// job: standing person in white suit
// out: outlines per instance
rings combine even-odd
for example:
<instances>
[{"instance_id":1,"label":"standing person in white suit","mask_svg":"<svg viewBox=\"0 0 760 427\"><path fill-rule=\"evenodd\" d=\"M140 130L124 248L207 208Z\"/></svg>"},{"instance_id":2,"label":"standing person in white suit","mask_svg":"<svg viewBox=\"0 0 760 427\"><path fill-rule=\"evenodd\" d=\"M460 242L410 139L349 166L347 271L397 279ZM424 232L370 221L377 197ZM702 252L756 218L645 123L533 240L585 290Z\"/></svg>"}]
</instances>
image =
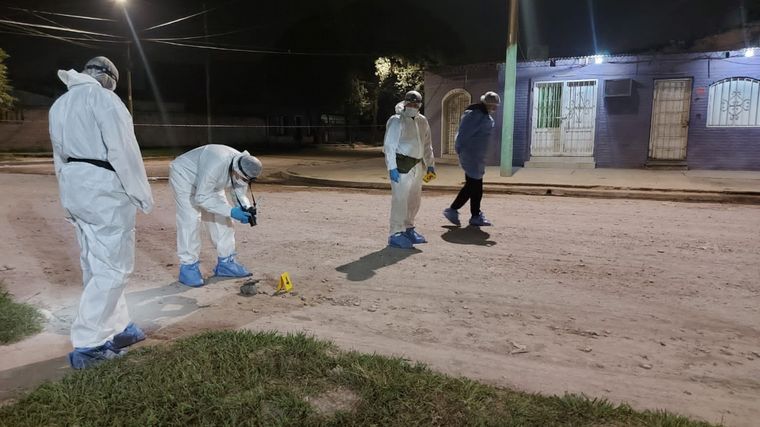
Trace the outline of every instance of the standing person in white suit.
<instances>
[{"instance_id":1,"label":"standing person in white suit","mask_svg":"<svg viewBox=\"0 0 760 427\"><path fill-rule=\"evenodd\" d=\"M427 243L426 239L415 230L414 221L420 207L423 177L426 173L435 176L434 158L429 123L423 115L419 114L419 110L422 105L422 95L416 91L410 91L405 95L404 100L396 106L396 114L390 117L387 123L383 149L391 183L392 197L388 244L393 247L409 249L415 244Z\"/></svg>"},{"instance_id":2,"label":"standing person in white suit","mask_svg":"<svg viewBox=\"0 0 760 427\"><path fill-rule=\"evenodd\" d=\"M74 349L69 355L70 364L76 369L82 369L123 354L126 347L145 339L145 335L130 319L124 295L125 286L134 266L135 220L137 208L147 214L152 210L154 203L130 114L114 91L119 75L115 65L105 57L96 57L89 61L82 73L72 70L58 72L59 79L67 85L68 92L56 100L49 113L49 130L53 148L55 171L58 180L61 200L68 221L74 225L80 249L80 259L84 287L75 319L71 327L71 338Z\"/></svg>"},{"instance_id":3,"label":"standing person in white suit","mask_svg":"<svg viewBox=\"0 0 760 427\"><path fill-rule=\"evenodd\" d=\"M183 284L193 287L203 286L204 282L200 269L199 255L201 247L200 228L201 222L205 223L217 252L218 261L213 274L219 277L246 277L252 275L244 266L236 261L235 239L232 218L247 225L256 216L251 209L253 205L247 196L246 191L251 183L261 174L262 164L256 157L249 155L247 151L242 153L228 146L211 144L194 149L176 158L170 165L169 181L175 197L177 229L177 249L180 262L179 281ZM228 198L227 193L232 194L232 204Z\"/></svg>"}]
</instances>

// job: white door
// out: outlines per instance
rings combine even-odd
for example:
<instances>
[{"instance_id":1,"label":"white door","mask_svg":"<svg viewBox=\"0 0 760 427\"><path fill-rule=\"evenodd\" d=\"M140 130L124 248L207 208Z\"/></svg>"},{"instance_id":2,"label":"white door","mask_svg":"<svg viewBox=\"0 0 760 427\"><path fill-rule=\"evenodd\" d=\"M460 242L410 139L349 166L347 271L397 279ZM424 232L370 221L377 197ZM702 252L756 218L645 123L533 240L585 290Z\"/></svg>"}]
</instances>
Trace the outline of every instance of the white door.
<instances>
[{"instance_id":1,"label":"white door","mask_svg":"<svg viewBox=\"0 0 760 427\"><path fill-rule=\"evenodd\" d=\"M548 83L536 83L534 90L531 150L531 156L551 156L556 155L561 151L560 134L563 82L550 82Z\"/></svg>"},{"instance_id":2,"label":"white door","mask_svg":"<svg viewBox=\"0 0 760 427\"><path fill-rule=\"evenodd\" d=\"M597 80L592 80L579 81L551 82L536 83L534 87L532 134L531 142L531 156L593 156L597 100Z\"/></svg>"},{"instance_id":3,"label":"white door","mask_svg":"<svg viewBox=\"0 0 760 427\"><path fill-rule=\"evenodd\" d=\"M657 160L686 160L686 155L692 87L692 79L679 79L656 80L655 84L650 141L649 158Z\"/></svg>"},{"instance_id":4,"label":"white door","mask_svg":"<svg viewBox=\"0 0 760 427\"><path fill-rule=\"evenodd\" d=\"M471 97L469 93L463 90L456 90L446 95L443 100L442 141L442 153L452 155L456 154L455 148L456 138L461 118L464 111L471 102Z\"/></svg>"},{"instance_id":5,"label":"white door","mask_svg":"<svg viewBox=\"0 0 760 427\"><path fill-rule=\"evenodd\" d=\"M561 155L568 156L593 156L596 117L597 89L596 81L575 81L573 82L565 82L562 101L563 107L562 125L560 130L562 145Z\"/></svg>"}]
</instances>

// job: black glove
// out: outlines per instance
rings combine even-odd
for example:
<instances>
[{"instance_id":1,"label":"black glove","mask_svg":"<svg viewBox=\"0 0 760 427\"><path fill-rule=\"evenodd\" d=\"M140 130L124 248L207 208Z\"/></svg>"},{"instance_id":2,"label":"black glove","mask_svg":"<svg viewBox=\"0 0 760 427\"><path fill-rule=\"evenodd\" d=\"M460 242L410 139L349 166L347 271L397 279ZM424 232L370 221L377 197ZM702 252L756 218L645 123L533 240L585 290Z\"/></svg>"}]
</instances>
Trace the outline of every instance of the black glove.
<instances>
[{"instance_id":1,"label":"black glove","mask_svg":"<svg viewBox=\"0 0 760 427\"><path fill-rule=\"evenodd\" d=\"M245 211L249 213L250 214L249 221L250 226L254 226L257 225L257 208L254 206L245 209Z\"/></svg>"}]
</instances>

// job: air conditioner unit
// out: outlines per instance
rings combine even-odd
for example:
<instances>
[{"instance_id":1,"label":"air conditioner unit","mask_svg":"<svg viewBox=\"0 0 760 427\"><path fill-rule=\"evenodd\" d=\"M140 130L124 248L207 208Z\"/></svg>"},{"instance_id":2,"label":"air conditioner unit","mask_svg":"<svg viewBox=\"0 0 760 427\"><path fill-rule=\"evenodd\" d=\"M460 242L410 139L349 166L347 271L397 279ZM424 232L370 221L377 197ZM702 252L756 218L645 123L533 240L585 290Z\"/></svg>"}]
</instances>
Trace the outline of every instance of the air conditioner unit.
<instances>
[{"instance_id":1,"label":"air conditioner unit","mask_svg":"<svg viewBox=\"0 0 760 427\"><path fill-rule=\"evenodd\" d=\"M625 97L629 97L632 95L633 83L633 79L613 79L609 80L605 80L604 92L604 96L608 98Z\"/></svg>"}]
</instances>

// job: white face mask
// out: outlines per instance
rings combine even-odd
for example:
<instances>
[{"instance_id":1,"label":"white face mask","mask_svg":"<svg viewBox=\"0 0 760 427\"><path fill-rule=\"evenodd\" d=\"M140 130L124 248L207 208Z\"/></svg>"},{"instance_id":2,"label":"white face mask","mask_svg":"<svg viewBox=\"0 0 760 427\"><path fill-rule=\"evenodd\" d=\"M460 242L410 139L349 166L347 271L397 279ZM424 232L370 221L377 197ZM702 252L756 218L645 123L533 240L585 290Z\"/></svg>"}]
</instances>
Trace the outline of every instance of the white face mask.
<instances>
[{"instance_id":1,"label":"white face mask","mask_svg":"<svg viewBox=\"0 0 760 427\"><path fill-rule=\"evenodd\" d=\"M239 173L235 171L236 172L232 172L231 176L233 184L233 188L236 190L239 188L247 188L248 186L248 182L247 182L241 177Z\"/></svg>"},{"instance_id":2,"label":"white face mask","mask_svg":"<svg viewBox=\"0 0 760 427\"><path fill-rule=\"evenodd\" d=\"M104 74L97 77L96 78L101 85L106 89L111 91L115 91L115 90L117 83L114 79Z\"/></svg>"},{"instance_id":3,"label":"white face mask","mask_svg":"<svg viewBox=\"0 0 760 427\"><path fill-rule=\"evenodd\" d=\"M412 118L416 117L419 111L419 109L418 108L410 107L405 107L404 112L404 114L408 117Z\"/></svg>"},{"instance_id":4,"label":"white face mask","mask_svg":"<svg viewBox=\"0 0 760 427\"><path fill-rule=\"evenodd\" d=\"M234 186L236 189L239 188L247 187L248 185L249 184L245 181L237 177L236 176L233 180L234 182Z\"/></svg>"}]
</instances>

